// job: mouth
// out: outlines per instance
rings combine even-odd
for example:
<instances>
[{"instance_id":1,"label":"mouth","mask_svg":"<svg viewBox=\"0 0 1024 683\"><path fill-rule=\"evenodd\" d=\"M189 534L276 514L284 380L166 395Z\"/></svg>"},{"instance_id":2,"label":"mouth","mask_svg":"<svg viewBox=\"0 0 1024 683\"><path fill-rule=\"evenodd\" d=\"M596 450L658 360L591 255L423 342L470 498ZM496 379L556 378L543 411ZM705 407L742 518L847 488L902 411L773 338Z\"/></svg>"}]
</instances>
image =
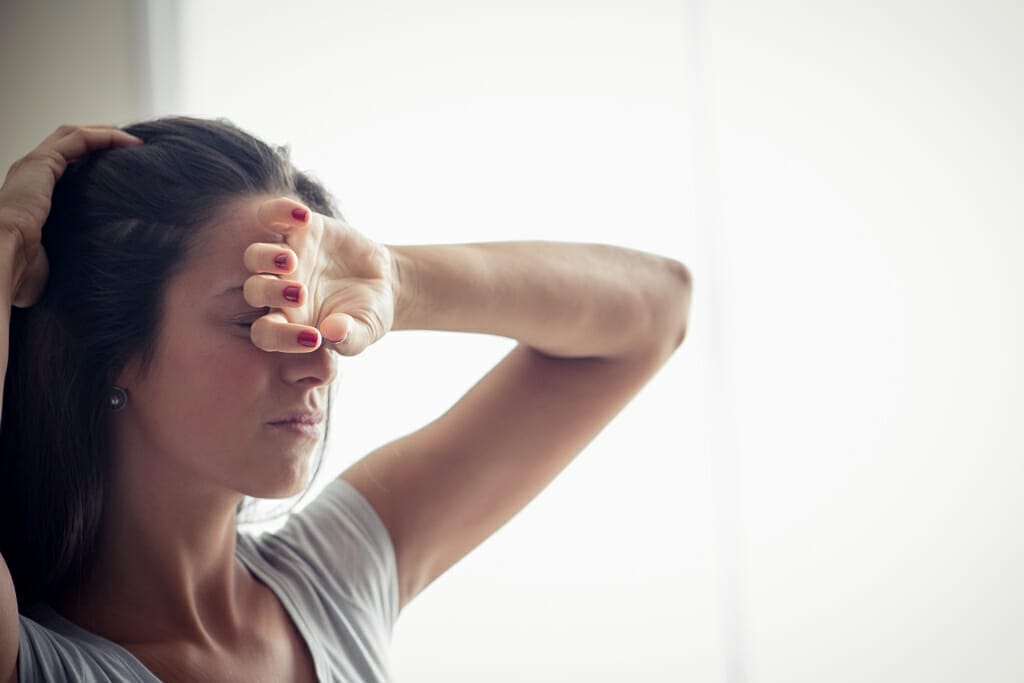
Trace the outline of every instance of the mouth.
<instances>
[{"instance_id":1,"label":"mouth","mask_svg":"<svg viewBox=\"0 0 1024 683\"><path fill-rule=\"evenodd\" d=\"M324 414L318 411L314 413L294 413L276 421L266 423L276 430L280 430L298 436L302 436L307 438L318 439L321 435L321 423L324 422Z\"/></svg>"},{"instance_id":2,"label":"mouth","mask_svg":"<svg viewBox=\"0 0 1024 683\"><path fill-rule=\"evenodd\" d=\"M273 425L296 424L311 426L318 426L323 420L323 414L319 411L315 412L297 412L282 417L269 423Z\"/></svg>"},{"instance_id":3,"label":"mouth","mask_svg":"<svg viewBox=\"0 0 1024 683\"><path fill-rule=\"evenodd\" d=\"M268 423L272 428L298 436L307 437L313 439L319 439L321 434L319 424L313 423L313 424L296 421L282 421L284 422Z\"/></svg>"}]
</instances>

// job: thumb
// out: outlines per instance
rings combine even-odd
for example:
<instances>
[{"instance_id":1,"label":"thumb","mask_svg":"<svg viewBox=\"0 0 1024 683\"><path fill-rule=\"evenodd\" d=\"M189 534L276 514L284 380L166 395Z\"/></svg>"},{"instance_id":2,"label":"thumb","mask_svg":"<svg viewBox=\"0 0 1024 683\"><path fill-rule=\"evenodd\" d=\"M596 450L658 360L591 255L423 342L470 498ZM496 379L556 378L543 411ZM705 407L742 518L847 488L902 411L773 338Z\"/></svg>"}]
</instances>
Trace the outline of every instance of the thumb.
<instances>
[{"instance_id":1,"label":"thumb","mask_svg":"<svg viewBox=\"0 0 1024 683\"><path fill-rule=\"evenodd\" d=\"M368 325L358 321L350 315L343 313L335 313L324 319L319 328L326 342L331 343L338 352L347 356L354 356L366 349L374 340Z\"/></svg>"}]
</instances>

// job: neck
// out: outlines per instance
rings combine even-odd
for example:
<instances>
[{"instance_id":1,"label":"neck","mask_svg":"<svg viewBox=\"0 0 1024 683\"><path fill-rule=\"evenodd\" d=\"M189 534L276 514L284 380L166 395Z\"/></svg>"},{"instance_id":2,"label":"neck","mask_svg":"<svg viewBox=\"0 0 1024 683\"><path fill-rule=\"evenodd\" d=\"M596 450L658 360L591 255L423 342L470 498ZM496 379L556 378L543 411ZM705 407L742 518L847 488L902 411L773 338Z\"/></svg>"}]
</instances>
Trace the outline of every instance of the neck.
<instances>
[{"instance_id":1,"label":"neck","mask_svg":"<svg viewBox=\"0 0 1024 683\"><path fill-rule=\"evenodd\" d=\"M123 458L108 482L98 542L89 570L74 595L55 602L54 608L83 628L120 644L147 644L176 641L206 646L237 641L245 631L244 606L250 603L255 580L236 558L236 506L242 495L197 479L173 467L174 459L166 457ZM146 463L145 473L124 465L132 463Z\"/></svg>"}]
</instances>

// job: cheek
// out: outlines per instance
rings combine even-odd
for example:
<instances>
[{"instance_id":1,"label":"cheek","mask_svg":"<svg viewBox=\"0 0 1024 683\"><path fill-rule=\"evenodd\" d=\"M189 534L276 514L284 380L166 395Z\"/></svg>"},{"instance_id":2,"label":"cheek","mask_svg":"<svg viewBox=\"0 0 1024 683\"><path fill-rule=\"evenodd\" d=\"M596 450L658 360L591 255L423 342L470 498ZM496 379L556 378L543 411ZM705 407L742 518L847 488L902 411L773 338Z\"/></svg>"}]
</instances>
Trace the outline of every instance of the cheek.
<instances>
[{"instance_id":1,"label":"cheek","mask_svg":"<svg viewBox=\"0 0 1024 683\"><path fill-rule=\"evenodd\" d=\"M266 354L247 341L211 335L196 335L177 346L168 366L176 369L172 374L174 405L171 412L176 413L194 437L220 442L235 438L249 427L257 429L264 417L269 380Z\"/></svg>"}]
</instances>

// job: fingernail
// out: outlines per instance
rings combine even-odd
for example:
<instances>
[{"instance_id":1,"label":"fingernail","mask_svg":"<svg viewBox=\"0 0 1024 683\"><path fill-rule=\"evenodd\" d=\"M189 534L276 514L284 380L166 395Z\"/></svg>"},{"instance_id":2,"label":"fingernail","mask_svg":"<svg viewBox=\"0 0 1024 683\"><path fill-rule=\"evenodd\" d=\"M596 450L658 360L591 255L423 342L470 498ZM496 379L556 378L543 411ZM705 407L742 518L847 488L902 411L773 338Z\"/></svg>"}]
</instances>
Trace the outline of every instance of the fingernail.
<instances>
[{"instance_id":1,"label":"fingernail","mask_svg":"<svg viewBox=\"0 0 1024 683\"><path fill-rule=\"evenodd\" d=\"M290 301L295 302L299 301L300 288L297 286L288 286L283 290L283 294L284 298Z\"/></svg>"},{"instance_id":2,"label":"fingernail","mask_svg":"<svg viewBox=\"0 0 1024 683\"><path fill-rule=\"evenodd\" d=\"M299 208L295 208L292 212L292 216L297 220L301 221L305 221L307 216L307 210Z\"/></svg>"},{"instance_id":3,"label":"fingernail","mask_svg":"<svg viewBox=\"0 0 1024 683\"><path fill-rule=\"evenodd\" d=\"M282 269L286 269L288 262L288 254L279 254L274 260L275 266Z\"/></svg>"},{"instance_id":4,"label":"fingernail","mask_svg":"<svg viewBox=\"0 0 1024 683\"><path fill-rule=\"evenodd\" d=\"M317 347L318 337L317 333L306 331L304 331L298 334L298 342L303 345L309 347Z\"/></svg>"}]
</instances>

